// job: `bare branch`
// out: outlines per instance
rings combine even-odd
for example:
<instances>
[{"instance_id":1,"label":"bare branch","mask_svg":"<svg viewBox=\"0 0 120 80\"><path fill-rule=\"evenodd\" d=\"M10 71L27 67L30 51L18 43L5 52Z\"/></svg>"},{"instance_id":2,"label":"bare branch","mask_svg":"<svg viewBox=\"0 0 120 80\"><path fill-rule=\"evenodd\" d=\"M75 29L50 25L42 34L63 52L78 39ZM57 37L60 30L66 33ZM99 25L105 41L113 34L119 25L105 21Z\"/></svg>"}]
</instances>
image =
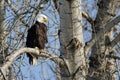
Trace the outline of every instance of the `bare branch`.
<instances>
[{"instance_id":1,"label":"bare branch","mask_svg":"<svg viewBox=\"0 0 120 80\"><path fill-rule=\"evenodd\" d=\"M22 48L14 52L9 56L8 55L8 59L6 63L1 67L1 71L3 71L3 73L6 73L6 69L7 71L8 69L11 65L16 57L21 54L28 53L30 53L37 56L42 57L48 58L57 63L60 64L64 61L63 60L57 56L53 54L51 54L47 52L48 53L44 52L39 52L39 50L38 49L28 48Z\"/></svg>"},{"instance_id":2,"label":"bare branch","mask_svg":"<svg viewBox=\"0 0 120 80\"><path fill-rule=\"evenodd\" d=\"M106 55L107 58L111 58L120 60L120 57L119 56L111 55Z\"/></svg>"},{"instance_id":3,"label":"bare branch","mask_svg":"<svg viewBox=\"0 0 120 80\"><path fill-rule=\"evenodd\" d=\"M120 43L120 32L117 37L111 42L111 47L114 47L119 41Z\"/></svg>"},{"instance_id":4,"label":"bare branch","mask_svg":"<svg viewBox=\"0 0 120 80\"><path fill-rule=\"evenodd\" d=\"M86 19L88 19L86 20L90 22L93 27L94 25L94 20L90 17L88 13L84 11L82 11L82 16Z\"/></svg>"},{"instance_id":5,"label":"bare branch","mask_svg":"<svg viewBox=\"0 0 120 80\"><path fill-rule=\"evenodd\" d=\"M9 0L5 0L10 7L12 11L13 11L16 16L24 25L29 26L25 21L21 18L20 17L17 13L16 9L14 8L12 4Z\"/></svg>"},{"instance_id":6,"label":"bare branch","mask_svg":"<svg viewBox=\"0 0 120 80\"><path fill-rule=\"evenodd\" d=\"M95 43L96 41L100 39L100 37L104 35L104 32L109 32L111 29L113 27L119 23L120 21L120 14L119 16L109 22L104 25L104 26L106 30L105 29L103 33L103 30L101 30L96 34L97 36L96 37L94 36L92 40L88 42L86 46L85 47L85 52L87 55L90 49Z\"/></svg>"},{"instance_id":7,"label":"bare branch","mask_svg":"<svg viewBox=\"0 0 120 80\"><path fill-rule=\"evenodd\" d=\"M105 29L105 32L109 32L111 29L113 27L119 23L120 21L120 15L118 16L109 22L104 25Z\"/></svg>"},{"instance_id":8,"label":"bare branch","mask_svg":"<svg viewBox=\"0 0 120 80\"><path fill-rule=\"evenodd\" d=\"M26 26L29 27L31 25L28 25L26 21L20 16L22 15L23 17L23 14L28 13L32 13L33 16L33 14L37 15L39 12L39 11L43 9L45 5L49 0L41 0L38 6L37 7L33 7L33 6L29 4L29 7L34 8L34 11L30 11L30 9L26 10L25 12L19 13L18 12L16 8L14 6L11 1L7 0L5 0L8 5L15 15L17 19L21 22Z\"/></svg>"}]
</instances>

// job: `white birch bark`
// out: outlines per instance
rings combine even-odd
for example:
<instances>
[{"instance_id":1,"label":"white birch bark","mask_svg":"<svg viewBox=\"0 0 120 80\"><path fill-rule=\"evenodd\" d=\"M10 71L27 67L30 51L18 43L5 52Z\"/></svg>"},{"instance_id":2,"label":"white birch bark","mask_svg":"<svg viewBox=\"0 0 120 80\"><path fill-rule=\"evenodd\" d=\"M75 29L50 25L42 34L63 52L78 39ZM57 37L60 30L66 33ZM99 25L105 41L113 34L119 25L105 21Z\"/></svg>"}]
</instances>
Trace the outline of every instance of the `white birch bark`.
<instances>
[{"instance_id":1,"label":"white birch bark","mask_svg":"<svg viewBox=\"0 0 120 80\"><path fill-rule=\"evenodd\" d=\"M115 11L118 6L119 5L118 0L107 0L109 1L102 0L98 0L98 12L95 22L94 20L95 26L94 24L93 28L95 31L96 32L92 34L96 34L92 36L97 38L96 39L95 43L97 44L93 47L92 48L92 53L90 57L89 68L89 74L91 74L89 79L86 80L95 80L93 79L102 80L115 80L115 74L117 74L113 72L115 72L115 61L114 59L109 57L108 59L106 56L107 55L116 55L113 53L111 54L112 50L110 42L111 40L111 35L109 34L111 31L110 24L112 24L111 19L114 19L115 15ZM99 31L102 32L101 38L100 36L98 40L97 37L97 36L101 35L96 33L99 33ZM108 24L106 23L109 23L109 26L104 26L104 25ZM114 20L116 24L118 22ZM113 27L115 25L114 23ZM109 27L109 31L108 29Z\"/></svg>"},{"instance_id":2,"label":"white birch bark","mask_svg":"<svg viewBox=\"0 0 120 80\"><path fill-rule=\"evenodd\" d=\"M86 69L85 61L84 52L83 54L84 50L83 48L84 46L83 35L81 22L82 18L81 11L81 0L74 0L70 1L65 0L61 0L60 3L60 23L61 21L60 32L61 30L60 35L61 50L61 54L62 58L66 61L67 68L68 66L68 72L70 73L67 73L64 75L62 75L62 80L84 80L85 78L84 79L85 73L85 67ZM65 70L60 72L66 73L64 72L66 70L62 69L63 70ZM67 77L65 76L66 75L67 75Z\"/></svg>"},{"instance_id":3,"label":"white birch bark","mask_svg":"<svg viewBox=\"0 0 120 80\"><path fill-rule=\"evenodd\" d=\"M0 68L3 64L5 59L7 46L6 43L6 35L5 28L6 30L5 21L5 11L4 0L1 0L0 3ZM8 73L3 73L1 69L0 71L0 80L3 80L7 78L6 74Z\"/></svg>"}]
</instances>

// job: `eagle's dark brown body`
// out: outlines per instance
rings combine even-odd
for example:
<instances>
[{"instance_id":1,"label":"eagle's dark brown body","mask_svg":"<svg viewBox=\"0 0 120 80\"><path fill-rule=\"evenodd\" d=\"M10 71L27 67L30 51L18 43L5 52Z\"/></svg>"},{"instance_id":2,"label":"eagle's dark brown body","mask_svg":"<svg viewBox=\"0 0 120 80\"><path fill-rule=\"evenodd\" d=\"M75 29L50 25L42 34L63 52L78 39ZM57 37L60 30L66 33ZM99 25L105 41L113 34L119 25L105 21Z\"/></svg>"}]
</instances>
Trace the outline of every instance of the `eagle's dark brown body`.
<instances>
[{"instance_id":1,"label":"eagle's dark brown body","mask_svg":"<svg viewBox=\"0 0 120 80\"><path fill-rule=\"evenodd\" d=\"M37 21L36 22L28 31L27 39L26 42L26 46L31 48L35 48L36 47L40 49L40 50L44 49L45 45L45 44L47 41L47 26L43 23L41 23ZM32 64L33 63L32 60L33 62L33 57L29 54L26 55L29 57L29 63Z\"/></svg>"}]
</instances>

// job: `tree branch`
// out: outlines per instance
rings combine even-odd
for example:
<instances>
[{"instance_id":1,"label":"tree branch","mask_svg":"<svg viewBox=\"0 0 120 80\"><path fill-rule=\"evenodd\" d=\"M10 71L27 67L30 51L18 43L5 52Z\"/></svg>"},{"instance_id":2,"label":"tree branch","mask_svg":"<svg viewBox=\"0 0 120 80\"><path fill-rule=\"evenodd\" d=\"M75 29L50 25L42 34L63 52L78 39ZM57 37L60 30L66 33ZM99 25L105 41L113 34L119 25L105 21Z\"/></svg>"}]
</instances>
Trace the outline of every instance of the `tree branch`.
<instances>
[{"instance_id":1,"label":"tree branch","mask_svg":"<svg viewBox=\"0 0 120 80\"><path fill-rule=\"evenodd\" d=\"M17 13L16 9L14 8L12 4L9 0L5 0L6 2L9 6L16 16L24 25L29 27L29 25L21 18L20 17Z\"/></svg>"},{"instance_id":2,"label":"tree branch","mask_svg":"<svg viewBox=\"0 0 120 80\"><path fill-rule=\"evenodd\" d=\"M113 27L119 23L120 21L120 15L116 17L115 18L104 25L105 29L105 32L109 32L111 29Z\"/></svg>"},{"instance_id":3,"label":"tree branch","mask_svg":"<svg viewBox=\"0 0 120 80\"><path fill-rule=\"evenodd\" d=\"M14 52L9 56L7 57L7 61L5 63L1 68L1 70L3 73L4 75L8 69L11 65L16 57L19 55L26 53L30 53L39 57L43 57L48 58L55 62L59 64L64 64L64 63L63 59L62 59L57 56L53 54L51 54L47 52L48 53L44 52L40 52L38 49L30 48L22 48Z\"/></svg>"},{"instance_id":4,"label":"tree branch","mask_svg":"<svg viewBox=\"0 0 120 80\"><path fill-rule=\"evenodd\" d=\"M107 58L111 58L120 60L120 57L119 56L111 55L106 55Z\"/></svg>"},{"instance_id":5,"label":"tree branch","mask_svg":"<svg viewBox=\"0 0 120 80\"><path fill-rule=\"evenodd\" d=\"M39 12L39 11L43 9L45 5L49 0L41 0L39 4L36 8L30 5L29 4L30 7L35 9L37 11L34 12L33 10L33 12L29 10L25 11L27 12L21 13L19 14L17 10L15 8L10 0L5 0L5 1L13 12L19 21L23 23L25 26L29 27L31 25L28 25L26 21L22 18L20 16L26 13L30 13L28 12L35 14L36 16Z\"/></svg>"},{"instance_id":6,"label":"tree branch","mask_svg":"<svg viewBox=\"0 0 120 80\"><path fill-rule=\"evenodd\" d=\"M112 39L111 46L112 47L113 47L117 44L116 43L120 42L120 32L117 37L113 40Z\"/></svg>"},{"instance_id":7,"label":"tree branch","mask_svg":"<svg viewBox=\"0 0 120 80\"><path fill-rule=\"evenodd\" d=\"M90 17L88 13L84 11L82 11L82 16L88 21L89 21L92 26L94 26L94 20Z\"/></svg>"},{"instance_id":8,"label":"tree branch","mask_svg":"<svg viewBox=\"0 0 120 80\"><path fill-rule=\"evenodd\" d=\"M110 31L112 27L113 27L119 23L120 21L120 14L119 16L110 21L104 25L104 26L106 30L105 29L103 33L103 30L100 30L96 35L98 36L94 36L92 40L87 43L85 47L85 54L87 55L90 49L95 43L96 41L100 39L100 37L104 35L104 32L106 32L106 33Z\"/></svg>"}]
</instances>

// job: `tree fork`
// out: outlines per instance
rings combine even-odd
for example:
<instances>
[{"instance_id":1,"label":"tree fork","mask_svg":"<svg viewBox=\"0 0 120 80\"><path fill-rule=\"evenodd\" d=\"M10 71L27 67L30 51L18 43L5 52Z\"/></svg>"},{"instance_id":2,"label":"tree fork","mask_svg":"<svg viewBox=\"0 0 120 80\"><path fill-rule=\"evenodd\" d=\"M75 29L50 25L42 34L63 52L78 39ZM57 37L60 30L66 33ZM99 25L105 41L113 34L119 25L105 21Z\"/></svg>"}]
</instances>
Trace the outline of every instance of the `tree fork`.
<instances>
[{"instance_id":1,"label":"tree fork","mask_svg":"<svg viewBox=\"0 0 120 80\"><path fill-rule=\"evenodd\" d=\"M83 35L81 22L82 20L81 1L81 0L61 0L60 3L61 3L60 8L60 20L61 24L60 29L61 30L60 35L61 52L62 59L63 57L65 61L69 71L69 74L67 72L66 75L70 75L71 76L66 77L61 75L62 78L60 79L65 80L84 80L86 75L86 64L84 54L84 48L83 48L84 46ZM62 68L61 72L65 73L65 68Z\"/></svg>"}]
</instances>

